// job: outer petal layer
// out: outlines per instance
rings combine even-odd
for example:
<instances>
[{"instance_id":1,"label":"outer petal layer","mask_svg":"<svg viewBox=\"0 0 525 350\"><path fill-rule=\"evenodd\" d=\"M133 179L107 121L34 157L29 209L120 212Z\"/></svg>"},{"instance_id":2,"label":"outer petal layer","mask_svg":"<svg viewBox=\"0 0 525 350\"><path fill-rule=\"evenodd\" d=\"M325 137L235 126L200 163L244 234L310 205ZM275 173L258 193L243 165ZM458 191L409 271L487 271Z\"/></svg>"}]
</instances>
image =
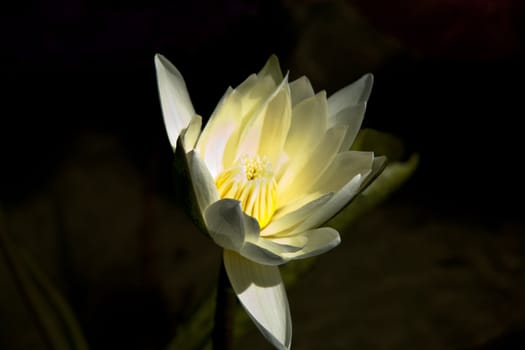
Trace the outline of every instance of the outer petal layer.
<instances>
[{"instance_id":1,"label":"outer petal layer","mask_svg":"<svg viewBox=\"0 0 525 350\"><path fill-rule=\"evenodd\" d=\"M321 225L327 221L341 210L344 206L348 204L353 197L358 193L364 178L359 174L358 174L351 180L338 192L322 207L318 209L315 213L292 230L291 234L302 232Z\"/></svg>"},{"instance_id":2,"label":"outer petal layer","mask_svg":"<svg viewBox=\"0 0 525 350\"><path fill-rule=\"evenodd\" d=\"M175 150L178 137L182 129L186 128L195 112L192 104L183 78L181 74L164 56L157 54L155 57L155 63L157 75L158 86L161 104L164 120L170 143Z\"/></svg>"},{"instance_id":3,"label":"outer petal layer","mask_svg":"<svg viewBox=\"0 0 525 350\"><path fill-rule=\"evenodd\" d=\"M232 199L222 199L212 204L205 210L204 215L206 225L209 233L215 242L220 246L226 249L237 251L241 249L245 241L253 239L255 240L258 235L259 227L257 220L247 215L243 212L239 201Z\"/></svg>"},{"instance_id":4,"label":"outer petal layer","mask_svg":"<svg viewBox=\"0 0 525 350\"><path fill-rule=\"evenodd\" d=\"M225 250L223 255L225 268L231 283L232 287L241 303L250 317L268 341L278 349L283 350L289 350L291 345L292 328L290 312L285 289L278 268L274 266L266 266L255 263L248 260L236 253L231 251Z\"/></svg>"},{"instance_id":5,"label":"outer petal layer","mask_svg":"<svg viewBox=\"0 0 525 350\"><path fill-rule=\"evenodd\" d=\"M339 244L341 240L339 234L335 229L328 227L323 227L307 231L306 231L294 236L285 237L273 240L279 243L291 245L302 245L301 249L294 252L286 253L284 254L286 258L290 260L301 259L318 255L330 250Z\"/></svg>"},{"instance_id":6,"label":"outer petal layer","mask_svg":"<svg viewBox=\"0 0 525 350\"><path fill-rule=\"evenodd\" d=\"M358 174L364 175L368 173L372 167L374 158L374 154L371 152L347 151L338 153L334 160L318 180L310 189L310 191L322 193L337 192L347 183Z\"/></svg>"},{"instance_id":7,"label":"outer petal layer","mask_svg":"<svg viewBox=\"0 0 525 350\"><path fill-rule=\"evenodd\" d=\"M349 149L355 139L360 128L363 120L367 102L373 85L373 76L370 74L366 74L357 81L338 91L328 98L328 123L329 127L337 125L344 125L348 127L346 135L341 145L341 150L345 151Z\"/></svg>"},{"instance_id":8,"label":"outer petal layer","mask_svg":"<svg viewBox=\"0 0 525 350\"><path fill-rule=\"evenodd\" d=\"M329 119L332 120L339 112L348 107L359 104L364 103L368 100L373 84L373 74L366 74L358 80L342 89L336 92L328 98L328 105Z\"/></svg>"},{"instance_id":9,"label":"outer petal layer","mask_svg":"<svg viewBox=\"0 0 525 350\"><path fill-rule=\"evenodd\" d=\"M326 203L333 195L332 193L327 193L305 204L297 209L290 212L278 218L274 218L269 225L264 228L261 233L264 236L276 235L293 227L307 218Z\"/></svg>"},{"instance_id":10,"label":"outer petal layer","mask_svg":"<svg viewBox=\"0 0 525 350\"><path fill-rule=\"evenodd\" d=\"M196 151L190 151L186 156L194 194L201 213L204 213L205 209L212 203L217 201L220 198L214 182L204 162L200 158Z\"/></svg>"}]
</instances>

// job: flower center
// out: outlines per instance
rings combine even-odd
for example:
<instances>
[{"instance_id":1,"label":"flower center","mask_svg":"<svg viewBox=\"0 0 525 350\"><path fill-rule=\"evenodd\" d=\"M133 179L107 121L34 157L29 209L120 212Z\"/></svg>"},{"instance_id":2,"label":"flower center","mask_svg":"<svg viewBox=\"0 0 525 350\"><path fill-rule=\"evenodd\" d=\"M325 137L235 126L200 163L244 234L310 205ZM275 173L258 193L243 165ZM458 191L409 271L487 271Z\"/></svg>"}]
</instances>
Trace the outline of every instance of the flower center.
<instances>
[{"instance_id":1,"label":"flower center","mask_svg":"<svg viewBox=\"0 0 525 350\"><path fill-rule=\"evenodd\" d=\"M240 201L243 211L247 214L257 219L261 228L265 227L269 222L276 209L276 201L277 185L275 180L271 164L265 157L261 158L257 156L243 156L232 167L225 170L216 177L215 182L221 198L232 198Z\"/></svg>"}]
</instances>

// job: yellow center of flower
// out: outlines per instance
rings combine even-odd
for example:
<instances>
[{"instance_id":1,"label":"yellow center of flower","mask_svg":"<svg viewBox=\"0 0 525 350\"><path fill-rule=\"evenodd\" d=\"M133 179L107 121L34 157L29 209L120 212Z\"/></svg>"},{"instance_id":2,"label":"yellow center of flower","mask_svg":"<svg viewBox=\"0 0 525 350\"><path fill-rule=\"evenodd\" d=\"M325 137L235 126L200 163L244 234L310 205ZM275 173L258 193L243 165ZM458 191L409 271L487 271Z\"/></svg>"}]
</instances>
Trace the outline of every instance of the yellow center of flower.
<instances>
[{"instance_id":1,"label":"yellow center of flower","mask_svg":"<svg viewBox=\"0 0 525 350\"><path fill-rule=\"evenodd\" d=\"M221 198L232 198L240 201L243 211L247 214L257 219L261 228L265 227L269 222L276 209L276 201L277 185L274 176L271 164L265 157L261 158L257 156L243 156L236 162L234 166L225 170L216 177L215 182Z\"/></svg>"}]
</instances>

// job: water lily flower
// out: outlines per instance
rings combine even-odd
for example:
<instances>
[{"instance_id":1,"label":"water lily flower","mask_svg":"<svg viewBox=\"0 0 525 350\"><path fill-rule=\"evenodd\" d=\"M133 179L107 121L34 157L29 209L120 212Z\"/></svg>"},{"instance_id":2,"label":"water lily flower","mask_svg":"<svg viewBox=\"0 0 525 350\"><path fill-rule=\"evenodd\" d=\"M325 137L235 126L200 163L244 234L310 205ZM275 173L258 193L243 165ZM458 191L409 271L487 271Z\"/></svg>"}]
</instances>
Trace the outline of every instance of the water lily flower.
<instances>
[{"instance_id":1,"label":"water lily flower","mask_svg":"<svg viewBox=\"0 0 525 350\"><path fill-rule=\"evenodd\" d=\"M196 114L180 72L164 56L156 55L155 62L162 110L169 140L176 153L182 155L184 171L191 185L191 196L195 202L194 215L202 228L223 249L223 262L233 289L244 308L264 336L278 349L289 349L291 345L291 318L286 294L278 266L289 261L318 255L331 249L340 243L339 233L333 228L322 226L352 200L382 168L385 159L370 152L358 152L349 150L360 128L373 81L372 75L367 75L327 98L325 91L315 93L308 79L303 77L291 82L282 73L277 58L273 55L258 74L252 74L235 89L229 88L201 131L201 117Z\"/></svg>"}]
</instances>

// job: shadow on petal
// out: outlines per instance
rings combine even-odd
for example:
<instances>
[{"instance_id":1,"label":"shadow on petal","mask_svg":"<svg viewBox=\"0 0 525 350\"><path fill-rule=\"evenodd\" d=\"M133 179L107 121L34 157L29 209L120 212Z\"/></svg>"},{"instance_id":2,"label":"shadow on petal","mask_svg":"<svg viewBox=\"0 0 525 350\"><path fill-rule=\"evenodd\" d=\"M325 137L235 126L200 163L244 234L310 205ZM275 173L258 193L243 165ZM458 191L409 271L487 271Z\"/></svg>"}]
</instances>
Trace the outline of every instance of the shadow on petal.
<instances>
[{"instance_id":1,"label":"shadow on petal","mask_svg":"<svg viewBox=\"0 0 525 350\"><path fill-rule=\"evenodd\" d=\"M232 287L241 303L250 317L266 339L279 350L283 350L290 349L292 332L292 326L290 312L286 293L279 270L276 266L270 266L258 264L246 259L234 252L225 250L223 255L225 268L231 283Z\"/></svg>"}]
</instances>

